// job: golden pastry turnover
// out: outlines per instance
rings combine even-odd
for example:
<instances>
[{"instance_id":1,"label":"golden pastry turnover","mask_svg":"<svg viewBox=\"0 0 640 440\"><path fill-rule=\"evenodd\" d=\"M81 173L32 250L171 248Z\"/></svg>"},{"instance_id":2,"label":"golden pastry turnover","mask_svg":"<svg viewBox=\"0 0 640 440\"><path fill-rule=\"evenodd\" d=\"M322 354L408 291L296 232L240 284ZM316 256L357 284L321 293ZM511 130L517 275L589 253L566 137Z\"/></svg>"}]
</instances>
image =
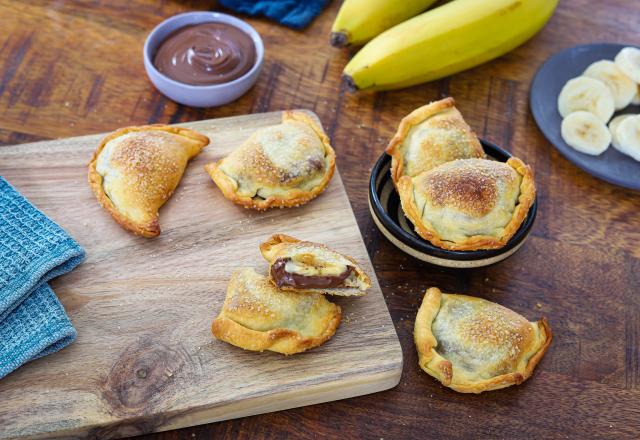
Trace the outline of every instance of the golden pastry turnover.
<instances>
[{"instance_id":1,"label":"golden pastry turnover","mask_svg":"<svg viewBox=\"0 0 640 440\"><path fill-rule=\"evenodd\" d=\"M95 152L89 165L88 177L90 185L99 202L123 228L131 232L146 237L154 237L160 234L158 210L168 200L179 183L189 160L198 154L209 142L208 137L189 129L163 125L142 126L122 128L104 138Z\"/></svg>"},{"instance_id":2,"label":"golden pastry turnover","mask_svg":"<svg viewBox=\"0 0 640 440\"><path fill-rule=\"evenodd\" d=\"M403 176L397 184L403 211L415 226L415 230L420 236L434 245L448 250L466 250L491 249L503 247L520 227L535 199L536 190L531 169L518 158L510 158L506 163L485 159L462 159L448 162L414 177Z\"/></svg>"},{"instance_id":3,"label":"golden pastry turnover","mask_svg":"<svg viewBox=\"0 0 640 440\"><path fill-rule=\"evenodd\" d=\"M439 165L456 159L477 158L484 158L484 152L478 139L455 106L454 99L450 97L420 107L402 119L397 132L385 151L392 157L391 174L393 181L396 185L402 176L414 177Z\"/></svg>"},{"instance_id":4,"label":"golden pastry turnover","mask_svg":"<svg viewBox=\"0 0 640 440\"><path fill-rule=\"evenodd\" d=\"M206 165L206 170L227 199L245 207L260 210L276 207L290 207L302 205L319 195L326 187L334 173L335 165L335 154L326 135L310 116L301 112L289 111L284 113L281 124L260 129L238 148L220 161Z\"/></svg>"},{"instance_id":5,"label":"golden pastry turnover","mask_svg":"<svg viewBox=\"0 0 640 440\"><path fill-rule=\"evenodd\" d=\"M416 318L414 333L414 338L419 357L419 365L428 374L439 380L443 385L461 393L479 393L519 384L528 379L548 348L552 338L552 333L545 319L531 323L515 312L498 304L482 299L464 295L442 293L438 288L430 288L426 292Z\"/></svg>"},{"instance_id":6,"label":"golden pastry turnover","mask_svg":"<svg viewBox=\"0 0 640 440\"><path fill-rule=\"evenodd\" d=\"M357 296L364 295L367 289L371 286L370 279L353 258L341 254L321 244L301 240L282 234L276 234L260 245L260 250L263 256L269 263L270 279L275 286L284 290L292 290L303 289L309 292L322 293L345 296Z\"/></svg>"},{"instance_id":7,"label":"golden pastry turnover","mask_svg":"<svg viewBox=\"0 0 640 440\"><path fill-rule=\"evenodd\" d=\"M298 353L320 345L333 336L341 320L341 308L330 302L322 294L290 292L278 289L265 277L248 268L235 270L231 277L222 309L212 325L212 333L218 339L247 350L256 351L268 350L288 355Z\"/></svg>"}]
</instances>

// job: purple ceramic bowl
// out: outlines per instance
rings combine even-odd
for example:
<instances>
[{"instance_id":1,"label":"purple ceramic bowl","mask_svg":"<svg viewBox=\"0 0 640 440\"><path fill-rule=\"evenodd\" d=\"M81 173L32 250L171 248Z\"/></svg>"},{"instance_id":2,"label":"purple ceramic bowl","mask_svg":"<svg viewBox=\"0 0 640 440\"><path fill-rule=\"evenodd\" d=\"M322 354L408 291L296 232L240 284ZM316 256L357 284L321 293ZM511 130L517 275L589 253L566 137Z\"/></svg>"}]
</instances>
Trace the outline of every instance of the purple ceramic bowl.
<instances>
[{"instance_id":1,"label":"purple ceramic bowl","mask_svg":"<svg viewBox=\"0 0 640 440\"><path fill-rule=\"evenodd\" d=\"M173 16L157 25L147 37L143 50L144 64L149 79L162 94L181 104L196 107L211 107L224 105L237 99L248 91L255 83L260 73L264 58L264 46L261 38L257 31L247 23L230 15L214 12L205 11L201 12L189 12ZM225 23L236 27L248 34L253 40L256 50L256 61L253 67L241 77L227 83L201 86L182 83L172 79L159 72L153 64L153 58L158 47L171 33L185 26L211 22Z\"/></svg>"}]
</instances>

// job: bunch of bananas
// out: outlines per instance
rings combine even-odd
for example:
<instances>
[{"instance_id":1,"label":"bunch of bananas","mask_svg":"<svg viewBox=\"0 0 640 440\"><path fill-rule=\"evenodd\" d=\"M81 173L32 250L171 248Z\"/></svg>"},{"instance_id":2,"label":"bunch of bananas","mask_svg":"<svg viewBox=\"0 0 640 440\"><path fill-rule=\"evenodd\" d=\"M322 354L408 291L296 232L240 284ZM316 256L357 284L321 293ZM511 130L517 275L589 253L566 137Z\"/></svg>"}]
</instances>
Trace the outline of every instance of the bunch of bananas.
<instances>
[{"instance_id":1,"label":"bunch of bananas","mask_svg":"<svg viewBox=\"0 0 640 440\"><path fill-rule=\"evenodd\" d=\"M522 44L536 34L547 23L560 0L452 0L425 12L436 0L344 0L332 29L331 42L334 46L341 46L366 44L344 68L344 78L352 89L383 90L401 88L441 78L475 66L500 56Z\"/></svg>"}]
</instances>

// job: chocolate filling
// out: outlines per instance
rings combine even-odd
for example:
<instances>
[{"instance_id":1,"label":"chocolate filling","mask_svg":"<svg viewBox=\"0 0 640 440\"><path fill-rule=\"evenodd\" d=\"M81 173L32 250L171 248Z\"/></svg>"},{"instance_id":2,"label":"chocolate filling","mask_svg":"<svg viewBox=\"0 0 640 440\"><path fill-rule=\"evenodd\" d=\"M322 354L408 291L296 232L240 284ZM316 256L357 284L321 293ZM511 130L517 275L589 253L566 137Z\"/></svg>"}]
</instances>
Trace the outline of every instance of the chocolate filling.
<instances>
[{"instance_id":1,"label":"chocolate filling","mask_svg":"<svg viewBox=\"0 0 640 440\"><path fill-rule=\"evenodd\" d=\"M344 280L354 271L354 267L348 265L344 272L338 275L332 276L308 276L287 272L285 269L286 263L291 260L288 258L279 258L271 265L271 276L279 288L286 286L297 288L334 288L343 286Z\"/></svg>"},{"instance_id":2,"label":"chocolate filling","mask_svg":"<svg viewBox=\"0 0 640 440\"><path fill-rule=\"evenodd\" d=\"M185 26L169 34L159 47L154 57L154 65L160 72L172 79L181 83L199 86L228 83L241 77L248 73L256 63L257 53L252 37L235 26L219 22L209 22Z\"/></svg>"}]
</instances>

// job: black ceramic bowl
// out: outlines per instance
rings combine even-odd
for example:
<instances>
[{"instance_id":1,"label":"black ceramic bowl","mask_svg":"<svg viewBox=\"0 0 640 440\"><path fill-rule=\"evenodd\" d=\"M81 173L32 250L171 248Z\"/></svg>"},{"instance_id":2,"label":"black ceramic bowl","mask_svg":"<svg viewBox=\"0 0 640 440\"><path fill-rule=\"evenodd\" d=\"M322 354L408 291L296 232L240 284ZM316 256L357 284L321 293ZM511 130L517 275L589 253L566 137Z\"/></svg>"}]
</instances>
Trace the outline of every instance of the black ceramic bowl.
<instances>
[{"instance_id":1,"label":"black ceramic bowl","mask_svg":"<svg viewBox=\"0 0 640 440\"><path fill-rule=\"evenodd\" d=\"M537 208L537 197L534 202L525 220L519 229L503 248L498 249L471 251L455 251L443 249L435 246L422 238L415 232L413 224L405 217L400 204L400 200L392 181L390 173L391 157L384 153L372 169L369 188L369 206L374 222L381 232L397 247L404 252L423 261L440 266L459 268L471 268L487 266L503 260L517 251L524 243L530 232L536 216ZM486 141L481 140L485 153L492 158L505 163L511 156L508 152Z\"/></svg>"}]
</instances>

